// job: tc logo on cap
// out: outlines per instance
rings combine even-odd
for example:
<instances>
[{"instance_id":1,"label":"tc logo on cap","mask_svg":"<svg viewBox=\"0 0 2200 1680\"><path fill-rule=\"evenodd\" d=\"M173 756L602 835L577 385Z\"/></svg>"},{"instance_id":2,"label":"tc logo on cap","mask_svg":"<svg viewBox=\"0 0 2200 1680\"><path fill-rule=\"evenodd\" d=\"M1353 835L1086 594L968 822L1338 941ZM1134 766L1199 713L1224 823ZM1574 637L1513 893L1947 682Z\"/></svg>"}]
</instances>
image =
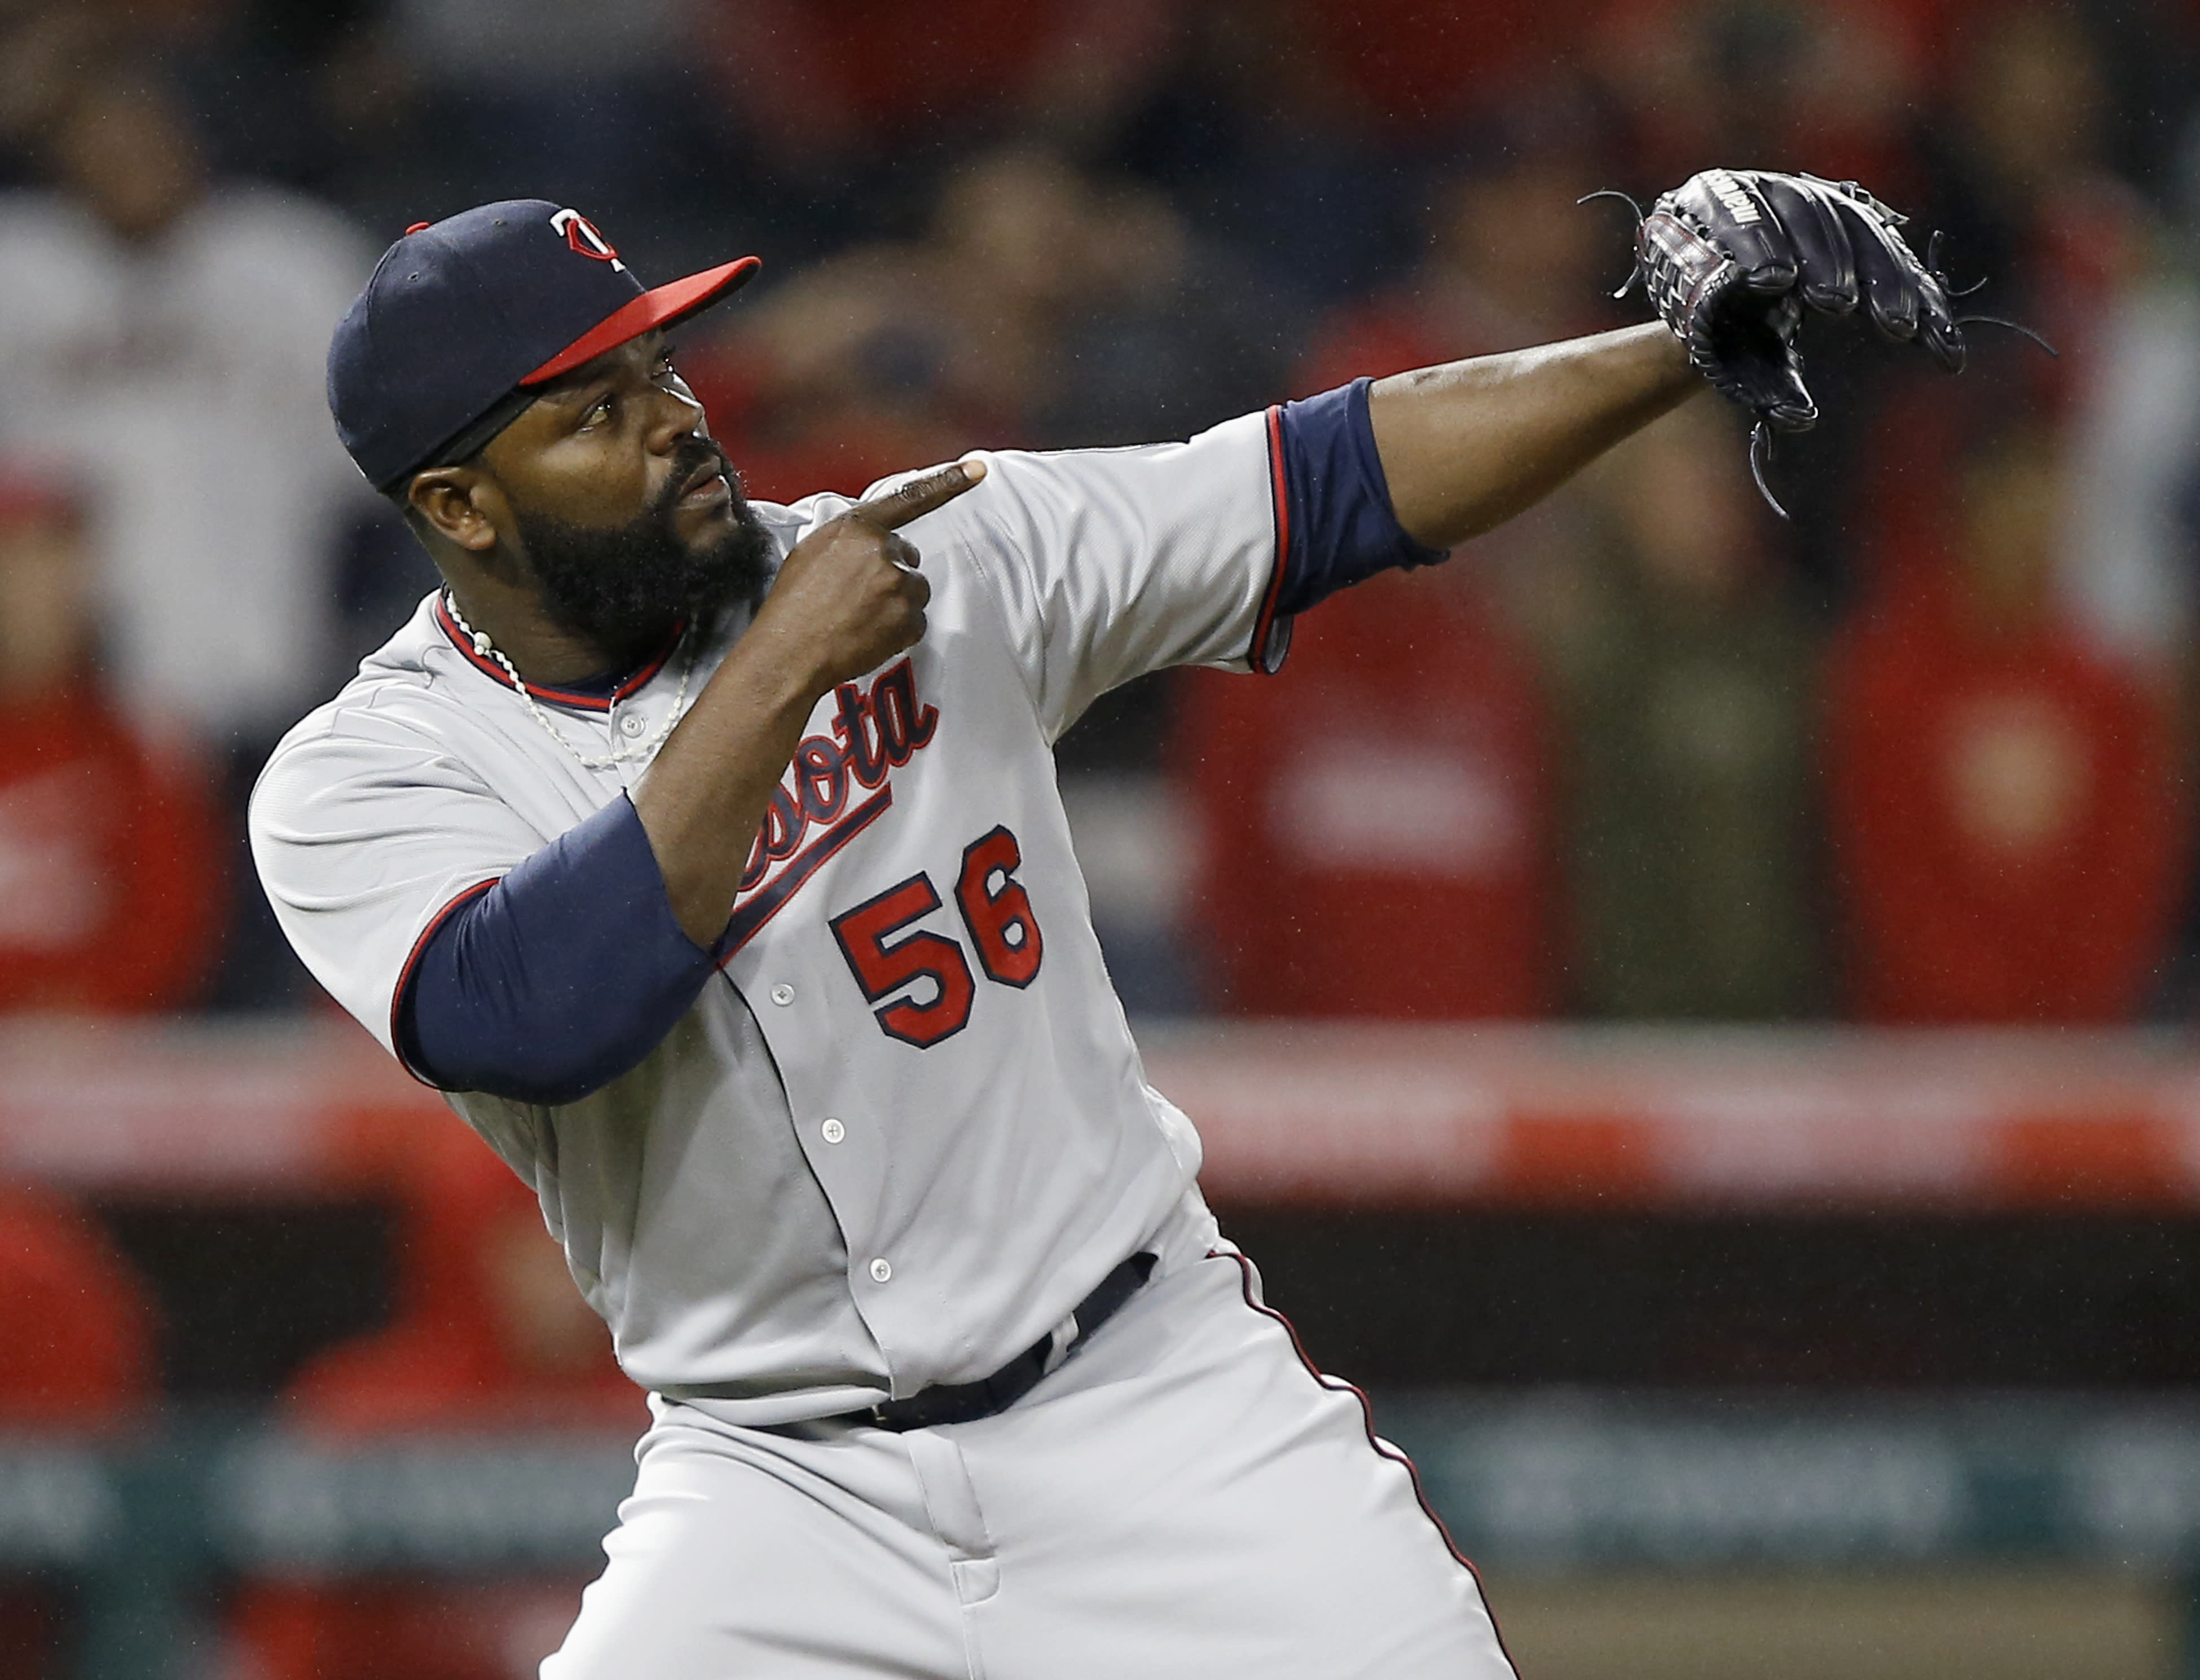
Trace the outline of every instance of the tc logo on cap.
<instances>
[{"instance_id":1,"label":"tc logo on cap","mask_svg":"<svg viewBox=\"0 0 2200 1680\"><path fill-rule=\"evenodd\" d=\"M570 248L580 254L609 263L614 270L623 272L626 271L616 251L587 218L577 211L569 207L558 210L550 219L552 226L564 234Z\"/></svg>"}]
</instances>

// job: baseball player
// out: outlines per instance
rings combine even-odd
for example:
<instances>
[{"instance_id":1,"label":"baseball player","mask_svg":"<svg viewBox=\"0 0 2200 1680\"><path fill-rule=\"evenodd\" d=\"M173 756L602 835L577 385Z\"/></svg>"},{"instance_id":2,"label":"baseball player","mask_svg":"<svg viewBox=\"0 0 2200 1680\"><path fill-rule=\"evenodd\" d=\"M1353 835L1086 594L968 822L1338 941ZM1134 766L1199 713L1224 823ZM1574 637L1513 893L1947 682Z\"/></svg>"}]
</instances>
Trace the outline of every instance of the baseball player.
<instances>
[{"instance_id":1,"label":"baseball player","mask_svg":"<svg viewBox=\"0 0 2200 1680\"><path fill-rule=\"evenodd\" d=\"M1793 301L1835 312L1858 300L1857 244L1899 239L1868 200L1798 178L1726 176L1662 199L1637 244L1666 323L1349 387L1168 444L1115 451L987 453L848 498L751 505L666 353L664 333L751 276L748 258L647 290L588 219L547 201L497 202L409 230L385 255L335 335L328 387L339 433L365 475L402 505L445 583L270 759L251 810L257 866L288 934L320 982L526 1178L654 1415L600 1578L546 1677L1508 1677L1512 1671L1475 1582L1348 1385L1314 1373L1200 1199L1193 1126L1147 1082L1094 939L1054 779L1050 744L1103 691L1164 665L1276 671L1296 613L1378 568L1422 564L1532 501L1616 440L1743 358L1793 417ZM1873 309L1952 335L1939 285L1911 260Z\"/></svg>"}]
</instances>

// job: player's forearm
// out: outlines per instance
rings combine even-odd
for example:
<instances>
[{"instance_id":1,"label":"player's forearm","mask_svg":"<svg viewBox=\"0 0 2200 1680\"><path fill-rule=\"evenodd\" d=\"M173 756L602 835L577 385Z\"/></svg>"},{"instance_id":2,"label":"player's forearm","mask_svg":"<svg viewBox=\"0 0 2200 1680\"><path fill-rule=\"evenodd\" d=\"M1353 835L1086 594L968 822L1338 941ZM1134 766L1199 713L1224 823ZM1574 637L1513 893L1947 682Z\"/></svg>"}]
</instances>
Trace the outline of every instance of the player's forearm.
<instances>
[{"instance_id":1,"label":"player's forearm","mask_svg":"<svg viewBox=\"0 0 2200 1680\"><path fill-rule=\"evenodd\" d=\"M1537 502L1604 451L1703 388L1677 339L1655 323L1572 341L1419 370L1378 381L1369 396L1373 432L1396 517L1408 534L1432 548L1448 548L1492 528Z\"/></svg>"},{"instance_id":2,"label":"player's forearm","mask_svg":"<svg viewBox=\"0 0 2200 1680\"><path fill-rule=\"evenodd\" d=\"M929 587L917 570L920 551L898 532L977 485L986 474L984 462L951 464L854 506L807 536L787 556L762 606L685 720L676 726L632 798L659 863L676 919L699 946L711 947L723 930L764 814L816 703L838 683L874 668L922 638Z\"/></svg>"},{"instance_id":3,"label":"player's forearm","mask_svg":"<svg viewBox=\"0 0 2200 1680\"><path fill-rule=\"evenodd\" d=\"M813 672L787 647L753 630L735 645L693 707L670 735L631 798L662 872L675 918L691 940L707 949L725 929L750 853L772 796L793 757L809 715L823 691Z\"/></svg>"}]
</instances>

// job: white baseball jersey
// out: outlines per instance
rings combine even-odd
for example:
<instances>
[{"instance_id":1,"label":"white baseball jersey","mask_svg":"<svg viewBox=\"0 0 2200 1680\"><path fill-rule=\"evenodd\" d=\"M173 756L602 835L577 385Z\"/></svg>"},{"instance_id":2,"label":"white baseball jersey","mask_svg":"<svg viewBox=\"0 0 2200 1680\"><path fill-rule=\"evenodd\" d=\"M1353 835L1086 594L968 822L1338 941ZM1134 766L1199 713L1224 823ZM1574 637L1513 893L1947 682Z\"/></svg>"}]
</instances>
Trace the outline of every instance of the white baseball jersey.
<instances>
[{"instance_id":1,"label":"white baseball jersey","mask_svg":"<svg viewBox=\"0 0 2200 1680\"><path fill-rule=\"evenodd\" d=\"M1282 514L1273 421L1249 415L1179 445L1054 454L994 453L978 487L907 528L933 591L921 644L817 704L752 858L720 975L643 1063L584 1100L551 1108L460 1092L449 1101L536 1190L576 1276L635 1380L743 1426L822 1416L989 1374L1048 1333L1109 1270L1173 1221L1205 1218L1193 1185L1201 1155L1192 1125L1150 1086L1103 967L1055 784L1051 744L1099 693L1168 665L1270 663ZM541 702L572 750L547 732L497 668L463 643L434 596L337 697L300 723L271 757L251 809L254 855L284 928L314 975L388 1047L407 968L446 913L629 788L647 761L592 771L580 762L653 737L686 679L691 701L746 621L737 615L711 646L683 648L633 691L591 708ZM758 510L781 552L851 504L826 495Z\"/></svg>"}]
</instances>

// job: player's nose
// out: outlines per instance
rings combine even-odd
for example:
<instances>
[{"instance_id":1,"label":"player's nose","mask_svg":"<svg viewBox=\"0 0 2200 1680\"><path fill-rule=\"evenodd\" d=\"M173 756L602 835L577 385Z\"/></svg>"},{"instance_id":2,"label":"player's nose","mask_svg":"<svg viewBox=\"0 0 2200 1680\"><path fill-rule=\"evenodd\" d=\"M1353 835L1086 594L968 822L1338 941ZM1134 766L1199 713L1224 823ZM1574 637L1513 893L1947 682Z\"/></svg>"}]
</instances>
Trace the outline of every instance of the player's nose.
<instances>
[{"instance_id":1,"label":"player's nose","mask_svg":"<svg viewBox=\"0 0 2200 1680\"><path fill-rule=\"evenodd\" d=\"M675 370L666 387L692 413L690 429L694 435L708 439L711 436L707 414L704 405L687 382Z\"/></svg>"},{"instance_id":2,"label":"player's nose","mask_svg":"<svg viewBox=\"0 0 2200 1680\"><path fill-rule=\"evenodd\" d=\"M709 436L705 410L682 382L671 386L653 386L654 405L648 440L652 451L661 453L672 452L689 436Z\"/></svg>"}]
</instances>

